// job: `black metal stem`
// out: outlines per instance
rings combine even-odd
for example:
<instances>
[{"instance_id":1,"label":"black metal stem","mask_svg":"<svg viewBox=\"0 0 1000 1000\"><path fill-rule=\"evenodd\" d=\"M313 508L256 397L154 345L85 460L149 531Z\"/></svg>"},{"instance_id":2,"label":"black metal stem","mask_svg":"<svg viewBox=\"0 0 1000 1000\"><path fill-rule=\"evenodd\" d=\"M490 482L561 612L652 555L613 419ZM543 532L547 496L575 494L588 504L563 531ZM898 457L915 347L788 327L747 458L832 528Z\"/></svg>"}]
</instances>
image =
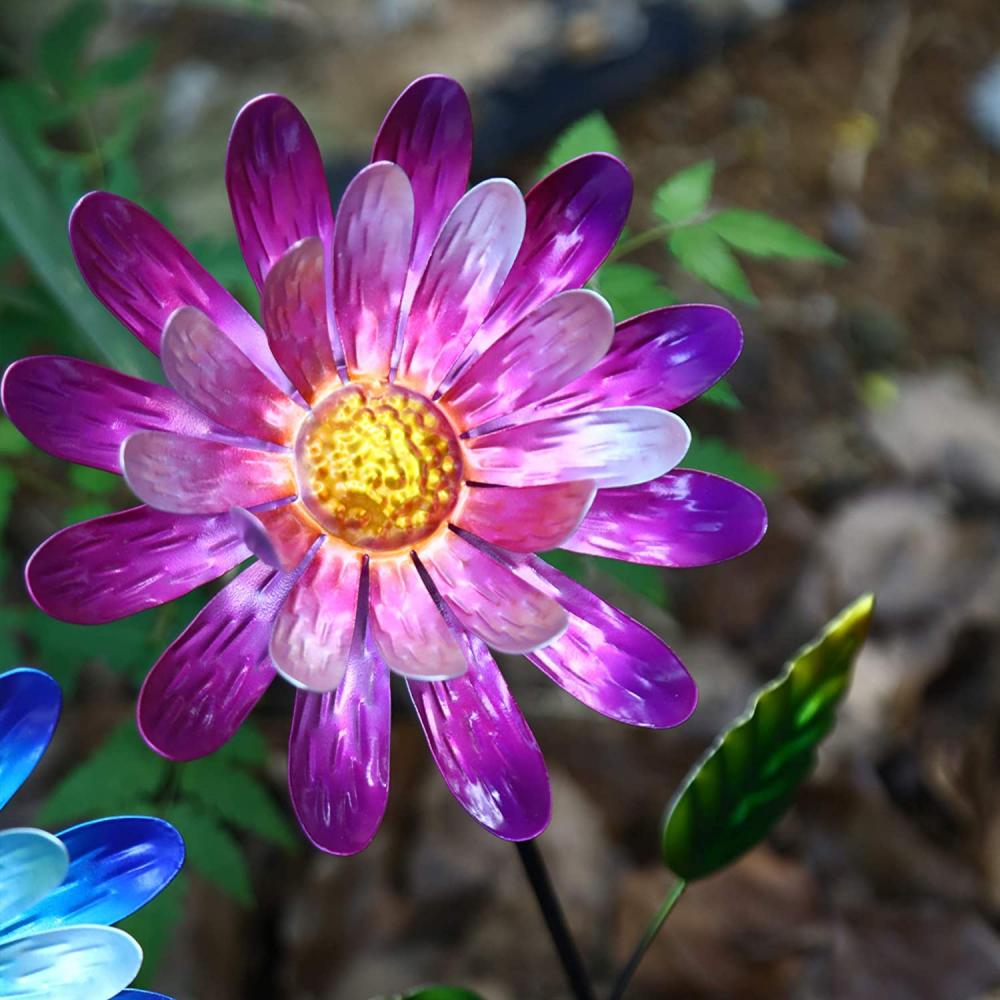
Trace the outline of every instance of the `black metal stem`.
<instances>
[{"instance_id":1,"label":"black metal stem","mask_svg":"<svg viewBox=\"0 0 1000 1000\"><path fill-rule=\"evenodd\" d=\"M515 844L526 874L530 883L574 997L578 1000L596 1000L595 995L581 957L567 924L543 859L535 841L529 840Z\"/></svg>"}]
</instances>

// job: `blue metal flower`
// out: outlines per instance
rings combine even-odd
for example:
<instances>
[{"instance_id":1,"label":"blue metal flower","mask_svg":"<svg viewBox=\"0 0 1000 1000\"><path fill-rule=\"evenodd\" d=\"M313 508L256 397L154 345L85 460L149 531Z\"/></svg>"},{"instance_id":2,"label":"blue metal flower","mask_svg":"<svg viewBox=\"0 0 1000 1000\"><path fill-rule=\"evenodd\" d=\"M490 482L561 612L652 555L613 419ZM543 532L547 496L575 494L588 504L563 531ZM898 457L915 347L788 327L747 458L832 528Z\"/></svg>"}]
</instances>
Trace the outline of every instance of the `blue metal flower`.
<instances>
[{"instance_id":1,"label":"blue metal flower","mask_svg":"<svg viewBox=\"0 0 1000 1000\"><path fill-rule=\"evenodd\" d=\"M132 982L142 962L142 950L130 935L109 925L126 918L159 893L175 876L183 863L184 847L179 833L167 822L149 817L125 816L82 823L54 836L38 829L12 829L0 832L0 997L21 1000L141 1000L170 1000L159 994L124 989ZM46 673L21 667L0 675L0 808L7 803L33 769L50 742L61 708L61 689Z\"/></svg>"}]
</instances>

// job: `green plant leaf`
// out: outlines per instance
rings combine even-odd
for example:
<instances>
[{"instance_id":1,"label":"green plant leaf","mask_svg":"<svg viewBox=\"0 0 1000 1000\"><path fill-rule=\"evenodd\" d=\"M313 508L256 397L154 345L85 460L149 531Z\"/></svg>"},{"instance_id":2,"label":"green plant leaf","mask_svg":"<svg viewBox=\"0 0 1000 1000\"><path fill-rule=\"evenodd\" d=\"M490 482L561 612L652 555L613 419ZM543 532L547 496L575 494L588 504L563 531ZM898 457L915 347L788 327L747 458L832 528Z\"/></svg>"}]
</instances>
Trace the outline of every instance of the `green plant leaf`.
<instances>
[{"instance_id":1,"label":"green plant leaf","mask_svg":"<svg viewBox=\"0 0 1000 1000\"><path fill-rule=\"evenodd\" d=\"M664 306L676 303L677 299L669 290L662 285L658 276L646 267L628 262L608 263L601 267L590 284L609 302L617 321Z\"/></svg>"},{"instance_id":2,"label":"green plant leaf","mask_svg":"<svg viewBox=\"0 0 1000 1000\"><path fill-rule=\"evenodd\" d=\"M682 227L671 234L668 243L669 248L684 268L714 288L740 301L754 305L757 300L739 263L723 239L706 223Z\"/></svg>"},{"instance_id":3,"label":"green plant leaf","mask_svg":"<svg viewBox=\"0 0 1000 1000\"><path fill-rule=\"evenodd\" d=\"M738 208L730 208L716 214L706 224L709 228L737 250L758 257L812 260L835 264L844 264L844 258L821 242L814 239L795 226L762 212Z\"/></svg>"},{"instance_id":4,"label":"green plant leaf","mask_svg":"<svg viewBox=\"0 0 1000 1000\"><path fill-rule=\"evenodd\" d=\"M32 447L30 442L20 432L9 419L2 417L0 421L0 455L7 456L19 456L31 451Z\"/></svg>"},{"instance_id":5,"label":"green plant leaf","mask_svg":"<svg viewBox=\"0 0 1000 1000\"><path fill-rule=\"evenodd\" d=\"M674 873L688 881L705 877L726 866L763 839L787 810L800 783L809 775L815 763L817 747L835 724L836 711L849 687L853 663L867 635L874 607L873 595L861 597L830 622L816 640L802 649L788 662L781 676L760 690L741 717L717 739L706 755L695 765L668 810L662 837L663 860Z\"/></svg>"},{"instance_id":6,"label":"green plant leaf","mask_svg":"<svg viewBox=\"0 0 1000 1000\"><path fill-rule=\"evenodd\" d=\"M187 862L192 869L242 904L249 906L253 904L253 892L248 867L240 844L218 819L193 803L181 801L166 807L162 815L180 831L185 841Z\"/></svg>"},{"instance_id":7,"label":"green plant leaf","mask_svg":"<svg viewBox=\"0 0 1000 1000\"><path fill-rule=\"evenodd\" d=\"M68 86L76 75L84 52L91 36L103 19L104 7L100 0L79 0L65 9L64 13L51 24L40 38L37 49L37 58L40 67L54 86L60 90Z\"/></svg>"},{"instance_id":8,"label":"green plant leaf","mask_svg":"<svg viewBox=\"0 0 1000 1000\"><path fill-rule=\"evenodd\" d=\"M692 442L682 463L683 467L709 472L731 479L756 492L765 492L776 485L777 479L770 471L752 463L741 454L716 437L692 436Z\"/></svg>"},{"instance_id":9,"label":"green plant leaf","mask_svg":"<svg viewBox=\"0 0 1000 1000\"><path fill-rule=\"evenodd\" d=\"M481 1000L479 995L463 988L437 985L422 988L398 996L397 1000Z\"/></svg>"},{"instance_id":10,"label":"green plant leaf","mask_svg":"<svg viewBox=\"0 0 1000 1000\"><path fill-rule=\"evenodd\" d=\"M87 69L78 83L85 94L88 90L94 92L104 88L121 86L135 82L145 73L150 66L156 51L156 43L150 39L143 39L93 62Z\"/></svg>"},{"instance_id":11,"label":"green plant leaf","mask_svg":"<svg viewBox=\"0 0 1000 1000\"><path fill-rule=\"evenodd\" d=\"M137 732L134 720L129 718L116 727L101 746L57 784L40 811L39 821L50 826L96 816L133 812L152 798L165 779L168 763L145 746Z\"/></svg>"},{"instance_id":12,"label":"green plant leaf","mask_svg":"<svg viewBox=\"0 0 1000 1000\"><path fill-rule=\"evenodd\" d=\"M182 871L174 878L172 882L153 899L117 926L137 939L143 951L143 961L141 969L132 986L139 989L152 987L165 950L169 944L175 928L183 915L188 883Z\"/></svg>"},{"instance_id":13,"label":"green plant leaf","mask_svg":"<svg viewBox=\"0 0 1000 1000\"><path fill-rule=\"evenodd\" d=\"M726 409L735 410L741 410L743 405L728 382L722 379L703 393L698 399Z\"/></svg>"},{"instance_id":14,"label":"green plant leaf","mask_svg":"<svg viewBox=\"0 0 1000 1000\"><path fill-rule=\"evenodd\" d=\"M617 136L603 113L593 112L570 126L558 136L547 154L543 172L547 173L572 159L590 152L606 152L617 156L621 155L621 147Z\"/></svg>"},{"instance_id":15,"label":"green plant leaf","mask_svg":"<svg viewBox=\"0 0 1000 1000\"><path fill-rule=\"evenodd\" d=\"M710 159L695 164L675 174L657 188L654 194L652 208L655 215L667 224L674 225L689 221L705 209L711 196L716 164Z\"/></svg>"},{"instance_id":16,"label":"green plant leaf","mask_svg":"<svg viewBox=\"0 0 1000 1000\"><path fill-rule=\"evenodd\" d=\"M265 839L292 851L302 843L282 810L278 808L268 791L254 775L219 758L212 756L184 765L181 774L181 787L186 794L200 803L206 810L233 826L250 831Z\"/></svg>"},{"instance_id":17,"label":"green plant leaf","mask_svg":"<svg viewBox=\"0 0 1000 1000\"><path fill-rule=\"evenodd\" d=\"M235 733L216 754L218 758L231 761L250 767L261 767L267 762L267 744L262 734L253 722L248 720Z\"/></svg>"},{"instance_id":18,"label":"green plant leaf","mask_svg":"<svg viewBox=\"0 0 1000 1000\"><path fill-rule=\"evenodd\" d=\"M99 469L82 466L70 466L69 479L74 487L83 492L99 496L105 496L114 492L122 482L120 477Z\"/></svg>"},{"instance_id":19,"label":"green plant leaf","mask_svg":"<svg viewBox=\"0 0 1000 1000\"><path fill-rule=\"evenodd\" d=\"M553 550L543 554L544 560L564 574L585 585L592 586L595 575L604 575L612 578L634 593L659 606L667 604L667 593L664 575L660 567L642 564L636 564L604 557L581 554L565 550Z\"/></svg>"}]
</instances>

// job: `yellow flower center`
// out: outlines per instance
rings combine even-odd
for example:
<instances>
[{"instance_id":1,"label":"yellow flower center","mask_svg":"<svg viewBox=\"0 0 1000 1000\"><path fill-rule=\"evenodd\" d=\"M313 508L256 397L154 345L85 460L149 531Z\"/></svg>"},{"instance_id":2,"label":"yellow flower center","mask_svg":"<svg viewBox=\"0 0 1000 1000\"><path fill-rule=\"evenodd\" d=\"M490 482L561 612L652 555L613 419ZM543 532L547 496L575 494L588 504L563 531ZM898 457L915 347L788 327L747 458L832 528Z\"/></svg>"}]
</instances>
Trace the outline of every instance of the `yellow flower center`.
<instances>
[{"instance_id":1,"label":"yellow flower center","mask_svg":"<svg viewBox=\"0 0 1000 1000\"><path fill-rule=\"evenodd\" d=\"M354 547L383 553L408 547L434 534L457 503L463 476L461 450L453 430L440 410L421 395L401 387L380 383L357 382L329 393L303 423L296 444L297 469L302 501L324 529Z\"/></svg>"}]
</instances>

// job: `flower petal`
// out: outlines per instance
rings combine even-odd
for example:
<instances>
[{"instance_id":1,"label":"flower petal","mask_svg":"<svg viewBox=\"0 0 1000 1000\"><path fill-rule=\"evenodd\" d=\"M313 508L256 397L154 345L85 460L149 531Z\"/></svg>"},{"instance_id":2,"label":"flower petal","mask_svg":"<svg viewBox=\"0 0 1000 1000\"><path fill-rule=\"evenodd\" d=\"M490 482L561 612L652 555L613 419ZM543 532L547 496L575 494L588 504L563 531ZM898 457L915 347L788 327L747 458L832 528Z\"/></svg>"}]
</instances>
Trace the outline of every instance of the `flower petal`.
<instances>
[{"instance_id":1,"label":"flower petal","mask_svg":"<svg viewBox=\"0 0 1000 1000\"><path fill-rule=\"evenodd\" d=\"M365 168L350 183L340 202L334 236L333 298L336 325L350 373L383 379L387 376L399 322L400 308L410 260L414 210L413 194L406 173L393 162L377 162Z\"/></svg>"},{"instance_id":2,"label":"flower petal","mask_svg":"<svg viewBox=\"0 0 1000 1000\"><path fill-rule=\"evenodd\" d=\"M60 687L49 675L31 668L17 668L0 674L0 809L7 803L30 774L48 746L60 715L62 700Z\"/></svg>"},{"instance_id":3,"label":"flower petal","mask_svg":"<svg viewBox=\"0 0 1000 1000\"><path fill-rule=\"evenodd\" d=\"M412 273L419 275L430 254L445 219L467 188L472 155L472 120L468 99L463 89L455 80L443 76L431 75L417 79L397 98L382 124L374 144L373 161L391 161L402 167L408 175L414 195L415 209Z\"/></svg>"},{"instance_id":4,"label":"flower petal","mask_svg":"<svg viewBox=\"0 0 1000 1000\"><path fill-rule=\"evenodd\" d=\"M628 169L616 158L604 153L590 153L564 164L538 182L525 196L527 216L524 242L487 319L472 346L477 351L482 351L528 313L557 293L570 288L582 287L598 268L617 241L629 212L633 187Z\"/></svg>"},{"instance_id":5,"label":"flower petal","mask_svg":"<svg viewBox=\"0 0 1000 1000\"><path fill-rule=\"evenodd\" d=\"M477 185L458 202L444 224L417 289L405 325L399 369L399 379L429 392L438 386L461 355L486 316L512 264L524 233L524 200L513 182L496 178Z\"/></svg>"},{"instance_id":6,"label":"flower petal","mask_svg":"<svg viewBox=\"0 0 1000 1000\"><path fill-rule=\"evenodd\" d=\"M754 547L763 536L767 522L766 510L761 500L750 490L725 478L700 471L677 470L642 485L599 491L593 505L577 531L562 547L574 551L634 562L674 567L702 566L738 556Z\"/></svg>"},{"instance_id":7,"label":"flower petal","mask_svg":"<svg viewBox=\"0 0 1000 1000\"><path fill-rule=\"evenodd\" d=\"M311 842L321 850L337 855L351 855L365 848L375 835L386 809L389 779L390 695L389 672L370 640L355 645L343 680L336 690L323 694L300 691L296 696L289 747L288 777L291 797L299 823Z\"/></svg>"},{"instance_id":8,"label":"flower petal","mask_svg":"<svg viewBox=\"0 0 1000 1000\"><path fill-rule=\"evenodd\" d=\"M216 751L236 732L276 675L267 650L272 624L285 597L297 579L296 574L284 574L256 562L225 587L201 611L183 633L168 648L149 672L139 696L137 717L141 735L155 751L172 760L191 760Z\"/></svg>"},{"instance_id":9,"label":"flower petal","mask_svg":"<svg viewBox=\"0 0 1000 1000\"><path fill-rule=\"evenodd\" d=\"M226 183L239 243L249 271L258 288L263 288L268 271L283 254L298 241L308 237L328 238L333 226L332 211L322 158L317 142L303 116L287 98L273 93L257 97L244 106L235 119L227 150Z\"/></svg>"},{"instance_id":10,"label":"flower petal","mask_svg":"<svg viewBox=\"0 0 1000 1000\"><path fill-rule=\"evenodd\" d=\"M445 618L413 563L408 557L372 560L369 565L370 579L370 620L372 637L381 655L391 670L402 675L424 679L440 679L457 676L466 669L466 656L455 630Z\"/></svg>"},{"instance_id":11,"label":"flower petal","mask_svg":"<svg viewBox=\"0 0 1000 1000\"><path fill-rule=\"evenodd\" d=\"M610 307L599 295L588 290L574 289L557 295L530 313L468 365L450 386L442 400L459 419L462 430L479 425L540 399L564 386L592 368L607 352L614 334L614 321Z\"/></svg>"},{"instance_id":12,"label":"flower petal","mask_svg":"<svg viewBox=\"0 0 1000 1000\"><path fill-rule=\"evenodd\" d=\"M261 306L263 321L271 351L281 368L304 398L310 404L333 383L338 383L339 379L327 311L327 294L323 243L317 238L308 238L289 249L271 268L264 283Z\"/></svg>"},{"instance_id":13,"label":"flower petal","mask_svg":"<svg viewBox=\"0 0 1000 1000\"><path fill-rule=\"evenodd\" d=\"M472 487L467 489L463 505L453 520L456 525L495 545L517 552L540 552L559 547L576 531L595 496L596 488L592 481L579 480L536 487Z\"/></svg>"},{"instance_id":14,"label":"flower petal","mask_svg":"<svg viewBox=\"0 0 1000 1000\"><path fill-rule=\"evenodd\" d=\"M420 557L435 585L463 626L476 634L490 646L502 652L525 653L549 642L565 631L568 619L558 602L527 584L506 567L456 534L450 533L421 552Z\"/></svg>"},{"instance_id":15,"label":"flower petal","mask_svg":"<svg viewBox=\"0 0 1000 1000\"><path fill-rule=\"evenodd\" d=\"M180 516L140 506L67 527L43 542L30 558L25 570L26 584L33 601L42 611L59 620L82 624L102 624L166 603L223 574L251 555L227 516L208 517Z\"/></svg>"},{"instance_id":16,"label":"flower petal","mask_svg":"<svg viewBox=\"0 0 1000 1000\"><path fill-rule=\"evenodd\" d=\"M182 305L196 306L238 343L257 365L270 374L275 370L263 332L249 313L228 293L158 221L134 203L107 192L92 192L78 201L69 220L70 241L81 273L94 295L149 349L158 354L162 331L171 313Z\"/></svg>"},{"instance_id":17,"label":"flower petal","mask_svg":"<svg viewBox=\"0 0 1000 1000\"><path fill-rule=\"evenodd\" d=\"M291 460L287 453L261 451L220 442L154 431L143 431L130 436L122 446L121 459L125 479L138 498L158 510L184 514L211 514L227 511L234 506L251 506L281 500L296 494L296 489Z\"/></svg>"},{"instance_id":18,"label":"flower petal","mask_svg":"<svg viewBox=\"0 0 1000 1000\"><path fill-rule=\"evenodd\" d=\"M196 436L217 432L219 428L177 395L172 389L74 358L55 356L36 356L18 360L5 371L1 392L4 411L23 434L39 447L60 458L120 474L119 454L121 443L133 432L146 429L165 430Z\"/></svg>"},{"instance_id":19,"label":"flower petal","mask_svg":"<svg viewBox=\"0 0 1000 1000\"><path fill-rule=\"evenodd\" d=\"M171 1000L173 999L163 994L142 990L132 989L128 989L116 995L112 1000Z\"/></svg>"},{"instance_id":20,"label":"flower petal","mask_svg":"<svg viewBox=\"0 0 1000 1000\"><path fill-rule=\"evenodd\" d=\"M10 829L0 832L0 924L16 917L52 892L61 883L69 868L69 856L63 843L53 835L37 829Z\"/></svg>"},{"instance_id":21,"label":"flower petal","mask_svg":"<svg viewBox=\"0 0 1000 1000\"><path fill-rule=\"evenodd\" d=\"M470 461L469 478L478 482L512 486L532 486L584 479L594 480L601 486L620 486L643 482L661 475L675 466L685 454L690 443L690 432L682 420L674 414L650 407L621 407L523 423L477 437L468 442Z\"/></svg>"},{"instance_id":22,"label":"flower petal","mask_svg":"<svg viewBox=\"0 0 1000 1000\"><path fill-rule=\"evenodd\" d=\"M265 510L250 511L236 506L229 513L246 547L258 558L270 566L288 572L297 567L320 535L310 518L303 513L298 503L291 503Z\"/></svg>"},{"instance_id":23,"label":"flower petal","mask_svg":"<svg viewBox=\"0 0 1000 1000\"><path fill-rule=\"evenodd\" d=\"M630 725L663 728L679 725L691 715L697 702L697 688L689 673L670 648L646 628L535 556L526 557L515 570L536 588L547 585L569 614L569 628L558 640L528 655L528 659L571 695L599 713Z\"/></svg>"},{"instance_id":24,"label":"flower petal","mask_svg":"<svg viewBox=\"0 0 1000 1000\"><path fill-rule=\"evenodd\" d=\"M330 692L339 685L346 669L359 608L358 599L361 571L361 554L350 555L330 543L319 548L286 599L277 617L270 639L270 655L278 672L297 687L316 692Z\"/></svg>"},{"instance_id":25,"label":"flower petal","mask_svg":"<svg viewBox=\"0 0 1000 1000\"><path fill-rule=\"evenodd\" d=\"M87 925L49 931L0 945L0 995L23 1000L108 1000L134 979L141 965L142 950L132 937L117 928Z\"/></svg>"},{"instance_id":26,"label":"flower petal","mask_svg":"<svg viewBox=\"0 0 1000 1000\"><path fill-rule=\"evenodd\" d=\"M31 909L0 929L0 940L59 928L87 924L114 924L128 917L158 895L176 876L184 861L184 843L178 831L163 819L141 816L122 816L88 822L69 828L58 835L70 858L69 870L61 884Z\"/></svg>"},{"instance_id":27,"label":"flower petal","mask_svg":"<svg viewBox=\"0 0 1000 1000\"><path fill-rule=\"evenodd\" d=\"M181 307L172 314L165 328L161 345L161 356L165 375L177 392L212 420L240 434L281 445L288 444L305 415L303 409L256 367L226 334L195 307Z\"/></svg>"},{"instance_id":28,"label":"flower petal","mask_svg":"<svg viewBox=\"0 0 1000 1000\"><path fill-rule=\"evenodd\" d=\"M611 406L644 405L673 410L697 397L721 378L737 359L742 348L742 333L737 319L726 308L710 305L680 305L654 310L628 320L618 326L610 351L594 368L536 406L537 415L552 416Z\"/></svg>"},{"instance_id":29,"label":"flower petal","mask_svg":"<svg viewBox=\"0 0 1000 1000\"><path fill-rule=\"evenodd\" d=\"M506 840L521 841L537 837L550 822L551 800L547 770L537 743L486 646L475 637L467 637L469 664L466 674L450 680L431 682L410 680L407 685L434 759L452 794L471 816L495 835Z\"/></svg>"}]
</instances>

